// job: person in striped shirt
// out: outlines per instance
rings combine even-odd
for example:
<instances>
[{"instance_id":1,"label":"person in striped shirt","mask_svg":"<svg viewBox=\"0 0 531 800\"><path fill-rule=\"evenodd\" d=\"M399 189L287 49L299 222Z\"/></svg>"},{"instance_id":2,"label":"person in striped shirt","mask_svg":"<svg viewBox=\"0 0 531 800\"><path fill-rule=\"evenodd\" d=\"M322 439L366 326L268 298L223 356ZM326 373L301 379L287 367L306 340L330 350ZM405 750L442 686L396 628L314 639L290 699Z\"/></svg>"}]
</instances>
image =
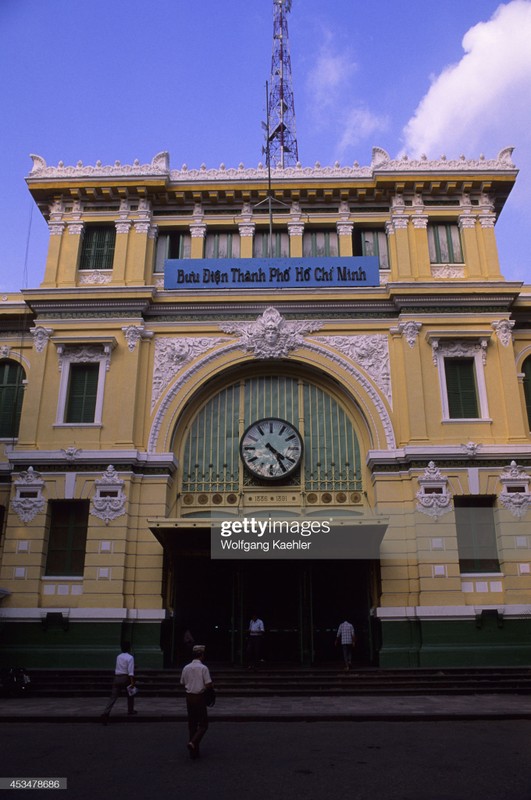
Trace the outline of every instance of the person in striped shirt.
<instances>
[{"instance_id":1,"label":"person in striped shirt","mask_svg":"<svg viewBox=\"0 0 531 800\"><path fill-rule=\"evenodd\" d=\"M355 642L355 631L353 625L345 619L338 627L336 638L336 646L341 644L344 663L345 664L344 671L349 671L352 663L352 652Z\"/></svg>"}]
</instances>

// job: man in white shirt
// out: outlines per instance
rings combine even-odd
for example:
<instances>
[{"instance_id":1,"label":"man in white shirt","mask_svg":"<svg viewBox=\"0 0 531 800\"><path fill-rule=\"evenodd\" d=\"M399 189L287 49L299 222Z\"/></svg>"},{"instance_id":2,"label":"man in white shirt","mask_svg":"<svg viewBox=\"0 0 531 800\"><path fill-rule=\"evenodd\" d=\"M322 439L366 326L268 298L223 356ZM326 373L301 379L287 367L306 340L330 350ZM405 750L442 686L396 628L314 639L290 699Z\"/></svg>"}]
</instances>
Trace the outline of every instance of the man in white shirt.
<instances>
[{"instance_id":1,"label":"man in white shirt","mask_svg":"<svg viewBox=\"0 0 531 800\"><path fill-rule=\"evenodd\" d=\"M191 759L200 757L199 745L208 727L208 717L204 691L213 685L208 668L203 662L205 651L205 646L196 644L193 648L193 660L183 668L180 683L185 686L189 734L189 741L187 745Z\"/></svg>"},{"instance_id":2,"label":"man in white shirt","mask_svg":"<svg viewBox=\"0 0 531 800\"><path fill-rule=\"evenodd\" d=\"M353 625L345 619L338 628L336 638L336 645L341 644L344 663L345 665L344 670L349 672L352 661L352 650L355 643L355 631Z\"/></svg>"},{"instance_id":3,"label":"man in white shirt","mask_svg":"<svg viewBox=\"0 0 531 800\"><path fill-rule=\"evenodd\" d=\"M253 614L249 623L248 634L247 652L248 664L248 669L254 669L258 661L262 660L262 646L265 630L263 621L255 614Z\"/></svg>"},{"instance_id":4,"label":"man in white shirt","mask_svg":"<svg viewBox=\"0 0 531 800\"><path fill-rule=\"evenodd\" d=\"M130 694L127 690L135 686L134 667L134 658L130 652L131 646L129 642L124 642L121 648L121 652L116 658L115 676L113 682L111 696L107 705L102 715L102 720L103 724L107 724L110 712L122 690L126 688L128 711L128 715L133 715L137 713L134 709L134 693Z\"/></svg>"}]
</instances>

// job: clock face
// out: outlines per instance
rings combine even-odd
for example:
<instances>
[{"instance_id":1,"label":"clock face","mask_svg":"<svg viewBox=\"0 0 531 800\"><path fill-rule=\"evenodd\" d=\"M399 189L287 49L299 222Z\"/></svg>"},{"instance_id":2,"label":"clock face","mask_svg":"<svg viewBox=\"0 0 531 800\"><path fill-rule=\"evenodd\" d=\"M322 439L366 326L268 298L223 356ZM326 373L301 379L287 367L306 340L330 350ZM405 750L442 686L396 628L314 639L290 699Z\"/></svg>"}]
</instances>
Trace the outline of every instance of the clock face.
<instances>
[{"instance_id":1,"label":"clock face","mask_svg":"<svg viewBox=\"0 0 531 800\"><path fill-rule=\"evenodd\" d=\"M279 418L265 418L254 423L247 428L241 439L240 448L241 457L248 470L254 475L264 480L275 481L289 476L297 469L301 462L303 445L300 434L292 424Z\"/></svg>"}]
</instances>

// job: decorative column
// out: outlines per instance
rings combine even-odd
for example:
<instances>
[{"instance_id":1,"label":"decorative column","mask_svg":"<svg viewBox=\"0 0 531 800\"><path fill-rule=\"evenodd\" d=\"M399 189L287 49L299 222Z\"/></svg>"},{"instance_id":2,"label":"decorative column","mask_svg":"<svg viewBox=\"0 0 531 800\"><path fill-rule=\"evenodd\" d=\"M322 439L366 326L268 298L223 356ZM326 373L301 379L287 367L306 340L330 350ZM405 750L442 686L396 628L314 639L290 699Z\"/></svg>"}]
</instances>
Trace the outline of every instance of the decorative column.
<instances>
[{"instance_id":1,"label":"decorative column","mask_svg":"<svg viewBox=\"0 0 531 800\"><path fill-rule=\"evenodd\" d=\"M411 257L408 236L408 222L409 218L406 212L405 202L402 195L396 195L392 198L391 217L391 223L395 237L395 251L396 255L395 274L399 278L411 278Z\"/></svg>"},{"instance_id":2,"label":"decorative column","mask_svg":"<svg viewBox=\"0 0 531 800\"><path fill-rule=\"evenodd\" d=\"M206 233L206 226L204 222L204 213L201 203L196 203L194 207L193 216L193 221L189 225L191 237L191 258L203 258L204 250L204 241Z\"/></svg>"},{"instance_id":3,"label":"decorative column","mask_svg":"<svg viewBox=\"0 0 531 800\"><path fill-rule=\"evenodd\" d=\"M480 252L479 254L476 226L476 217L473 212L471 200L469 194L463 194L460 200L461 212L458 218L458 223L460 234L464 262L466 269L466 276L470 279L475 280L480 279L482 274Z\"/></svg>"},{"instance_id":4,"label":"decorative column","mask_svg":"<svg viewBox=\"0 0 531 800\"><path fill-rule=\"evenodd\" d=\"M413 320L405 320L399 322L398 326L390 330L394 340L394 344L397 372L408 376L408 381L400 381L395 384L396 395L394 399L394 405L401 421L400 432L400 442L426 442L428 439L425 396L421 354L418 339L422 324Z\"/></svg>"},{"instance_id":5,"label":"decorative column","mask_svg":"<svg viewBox=\"0 0 531 800\"><path fill-rule=\"evenodd\" d=\"M478 218L481 229L481 252L484 268L483 274L486 279L500 279L501 275L497 245L494 230L496 220L496 216L494 212L494 204L488 195L482 194L480 197L479 214Z\"/></svg>"},{"instance_id":6,"label":"decorative column","mask_svg":"<svg viewBox=\"0 0 531 800\"><path fill-rule=\"evenodd\" d=\"M120 203L119 216L115 223L116 229L116 239L113 266L112 279L111 283L121 285L125 284L126 274L126 268L129 239L129 233L133 224L129 216L130 208L128 199L122 199Z\"/></svg>"},{"instance_id":7,"label":"decorative column","mask_svg":"<svg viewBox=\"0 0 531 800\"><path fill-rule=\"evenodd\" d=\"M507 420L506 424L507 428L505 434L509 442L528 442L528 427L527 414L522 414L521 393L520 395L518 376L515 371L515 357L512 332L515 322L506 318L491 323L497 344L496 351L500 372L492 380L494 385L502 386L504 391L495 393L491 403L498 403L503 404L503 418Z\"/></svg>"},{"instance_id":8,"label":"decorative column","mask_svg":"<svg viewBox=\"0 0 531 800\"><path fill-rule=\"evenodd\" d=\"M63 240L63 234L66 228L66 223L64 220L64 208L62 199L54 201L49 207L49 216L48 225L50 234L43 286L44 287L54 287L58 285L58 279L59 265Z\"/></svg>"},{"instance_id":9,"label":"decorative column","mask_svg":"<svg viewBox=\"0 0 531 800\"><path fill-rule=\"evenodd\" d=\"M339 218L336 224L339 244L339 256L351 257L353 253L352 235L353 229L353 223L350 216L350 208L347 201L341 201L339 208Z\"/></svg>"},{"instance_id":10,"label":"decorative column","mask_svg":"<svg viewBox=\"0 0 531 800\"><path fill-rule=\"evenodd\" d=\"M140 198L136 216L133 222L134 234L131 241L132 246L128 254L126 270L126 284L143 285L150 280L152 261L149 260L148 255L149 236L152 220L152 211L150 201L145 198Z\"/></svg>"},{"instance_id":11,"label":"decorative column","mask_svg":"<svg viewBox=\"0 0 531 800\"><path fill-rule=\"evenodd\" d=\"M253 254L253 239L256 226L253 219L251 204L247 202L243 204L241 215L238 221L238 225L240 238L240 258L252 258Z\"/></svg>"},{"instance_id":12,"label":"decorative column","mask_svg":"<svg viewBox=\"0 0 531 800\"><path fill-rule=\"evenodd\" d=\"M428 221L428 215L426 214L422 196L421 194L415 194L412 205L413 207L413 214L411 218L413 229L414 261L412 265L414 275L422 280L431 278L431 267L430 262L427 231Z\"/></svg>"},{"instance_id":13,"label":"decorative column","mask_svg":"<svg viewBox=\"0 0 531 800\"><path fill-rule=\"evenodd\" d=\"M77 271L79 263L84 231L84 225L82 217L83 213L82 203L76 199L73 204L72 211L64 216L67 227L67 232L63 239L58 274L58 284L61 286L75 286L77 281Z\"/></svg>"},{"instance_id":14,"label":"decorative column","mask_svg":"<svg viewBox=\"0 0 531 800\"><path fill-rule=\"evenodd\" d=\"M288 231L290 239L290 255L293 257L303 257L303 240L304 224L299 203L296 201L292 203L290 210L290 218L288 221Z\"/></svg>"}]
</instances>

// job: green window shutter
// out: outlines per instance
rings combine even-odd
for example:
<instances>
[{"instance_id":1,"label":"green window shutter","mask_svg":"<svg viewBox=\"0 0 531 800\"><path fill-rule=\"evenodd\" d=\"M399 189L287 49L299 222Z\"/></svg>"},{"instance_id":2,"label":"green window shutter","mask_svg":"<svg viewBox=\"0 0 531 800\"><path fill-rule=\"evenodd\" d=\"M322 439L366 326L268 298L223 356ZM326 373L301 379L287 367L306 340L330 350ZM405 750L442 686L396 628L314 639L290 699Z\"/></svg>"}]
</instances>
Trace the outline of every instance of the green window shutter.
<instances>
[{"instance_id":1,"label":"green window shutter","mask_svg":"<svg viewBox=\"0 0 531 800\"><path fill-rule=\"evenodd\" d=\"M83 576L89 511L89 501L75 501L51 501L49 505L50 509L47 559L45 573L46 575Z\"/></svg>"},{"instance_id":2,"label":"green window shutter","mask_svg":"<svg viewBox=\"0 0 531 800\"><path fill-rule=\"evenodd\" d=\"M116 231L114 227L106 226L93 226L86 229L81 250L80 269L106 270L112 269L114 256Z\"/></svg>"},{"instance_id":3,"label":"green window shutter","mask_svg":"<svg viewBox=\"0 0 531 800\"><path fill-rule=\"evenodd\" d=\"M25 375L23 368L15 362L11 361L0 362L0 438L16 438L18 435L24 390L23 383Z\"/></svg>"},{"instance_id":4,"label":"green window shutter","mask_svg":"<svg viewBox=\"0 0 531 800\"><path fill-rule=\"evenodd\" d=\"M92 423L95 419L95 415L99 370L99 363L88 363L86 364L72 364L70 368L69 385L65 423Z\"/></svg>"},{"instance_id":5,"label":"green window shutter","mask_svg":"<svg viewBox=\"0 0 531 800\"><path fill-rule=\"evenodd\" d=\"M471 419L479 417L478 410L477 393L475 379L474 358L446 358L445 363L445 369L449 414L451 419Z\"/></svg>"}]
</instances>

